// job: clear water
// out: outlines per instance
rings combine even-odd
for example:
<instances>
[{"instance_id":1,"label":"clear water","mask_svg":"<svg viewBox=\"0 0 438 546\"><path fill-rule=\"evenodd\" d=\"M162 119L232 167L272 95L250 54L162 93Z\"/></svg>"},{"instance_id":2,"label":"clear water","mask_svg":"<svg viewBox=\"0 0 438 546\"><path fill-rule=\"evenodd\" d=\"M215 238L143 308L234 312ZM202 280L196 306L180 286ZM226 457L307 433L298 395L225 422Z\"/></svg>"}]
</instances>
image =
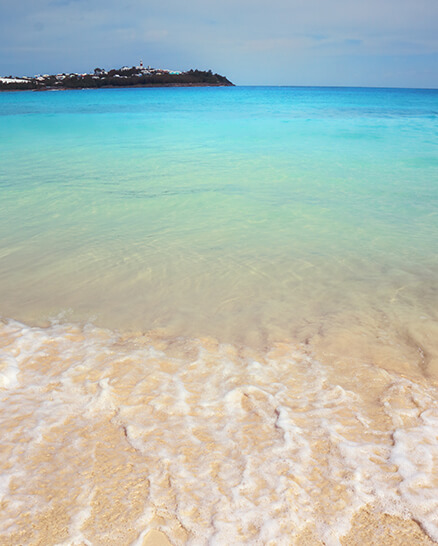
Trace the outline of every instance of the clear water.
<instances>
[{"instance_id":1,"label":"clear water","mask_svg":"<svg viewBox=\"0 0 438 546\"><path fill-rule=\"evenodd\" d=\"M226 339L248 341L250 335L266 337L275 327L283 335L305 320L321 321L328 315L388 306L392 297L415 299L427 316L436 303L436 270L438 153L436 148L438 95L436 91L302 88L215 88L209 89L140 89L39 93L2 93L0 105L1 129L0 297L4 316L35 322L71 309L74 319L93 319L103 325L125 329L174 328L174 332L189 335L210 334Z\"/></svg>"},{"instance_id":2,"label":"clear water","mask_svg":"<svg viewBox=\"0 0 438 546\"><path fill-rule=\"evenodd\" d=\"M325 475L326 482L302 485L306 496L313 487L320 490L305 523L314 522L313 535L331 544L327 526L336 530L334 542L346 534L357 510L378 501L393 516L416 519L430 536L438 538L429 496L405 483L420 454L411 452L417 444L438 450L434 428L421 412L434 412L438 372L438 90L318 88L235 88L170 88L1 93L0 102L0 315L6 320L1 335L6 409L16 397L10 435L28 435L29 449L34 449L33 423L22 418L40 410L47 432L61 426L67 435L78 439L93 419L127 432L121 440L144 454L160 445L175 468L168 471L184 505L156 521L164 489L143 502L131 542L150 528L165 530L173 542L203 544L217 533L219 543L286 543L296 530L300 545L305 532L286 504L281 513L287 524L259 525L265 506L278 506L278 459L305 476L309 471L305 452L327 462L325 441L335 443L340 455L329 468L346 466L378 477L372 484L363 476L353 499L346 494L354 488L349 479ZM199 464L196 445L208 436L214 453L231 439L221 429L220 419L229 411L231 437L242 435L244 464L260 465L276 485L257 510L236 499L236 490L225 492L217 473L197 498L188 467ZM343 430L351 441L351 419L336 411L317 414L339 396L345 411L357 402L358 419L371 424L376 448L387 465L397 459L399 490L381 468L349 452L347 444L334 440L333 431ZM92 481L83 484L84 498L65 509L71 519L63 541L96 540L108 531L88 535L84 530L93 506ZM259 430L264 447L259 453L248 430L256 424L253 411L242 416L240 396L229 394L247 385L259 393L250 399L267 429ZM147 416L163 431L192 430L187 418L198 424L186 468L179 450L190 441L185 435L175 443L154 433ZM321 508L321 499L334 482L344 487L345 507L338 517ZM419 389L415 427L402 421L413 408L394 399L396 389ZM151 399L140 383L146 373L161 395L153 418L135 394ZM52 423L49 395L52 378L64 386L56 393L65 412ZM306 422L288 422L302 396L315 397ZM332 425L325 440L305 447L309 432L323 422ZM210 429L197 405L206 382L212 386L201 403L206 408L218 403ZM76 392L83 406L68 405L76 366L86 369ZM118 384L121 361L131 370L134 392ZM247 475L251 501L261 492L257 476ZM15 475L29 481L21 455L15 456ZM231 498L241 507L245 530L238 530ZM238 462L229 454L210 463L225 468ZM83 425L71 430L71 416L86 409ZM217 377L227 377L232 368L235 379L228 389L216 384ZM195 503L208 505L212 513L187 515ZM277 443L278 415L283 415L284 445ZM106 406L91 399L101 389L112 401ZM437 474L434 458L425 472L432 485ZM354 431L356 446L370 445L360 431ZM252 361L262 362L272 371L254 372ZM309 507L313 501L300 496L293 506ZM401 427L397 446L384 443ZM290 442L295 432L302 449L299 455ZM57 369L62 354L68 355L68 368ZM154 372L156 359L173 365ZM166 414L165 407L181 413L181 421ZM148 479L161 481L163 469L156 460L157 475ZM178 535L176 521L183 522L188 535ZM108 482L108 491L117 497L117 484ZM35 385L46 385L34 400ZM368 396L361 393L364 382L370 385ZM218 508L227 498L232 510ZM134 396L135 413L127 411ZM96 438L86 447L94 453ZM11 488L5 498L17 500ZM119 412L115 423L109 407ZM320 380L321 399L314 393ZM312 366L301 376L300 366ZM279 455L290 448L290 458ZM32 510L43 510L36 500Z\"/></svg>"}]
</instances>

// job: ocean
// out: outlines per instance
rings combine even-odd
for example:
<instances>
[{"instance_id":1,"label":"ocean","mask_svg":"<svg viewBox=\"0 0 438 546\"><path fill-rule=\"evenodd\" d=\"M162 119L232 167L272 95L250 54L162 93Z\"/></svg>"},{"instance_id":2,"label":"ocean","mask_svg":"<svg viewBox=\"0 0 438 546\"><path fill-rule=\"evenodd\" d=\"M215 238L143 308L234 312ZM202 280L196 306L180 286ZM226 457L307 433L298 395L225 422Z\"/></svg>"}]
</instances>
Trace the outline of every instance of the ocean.
<instances>
[{"instance_id":1,"label":"ocean","mask_svg":"<svg viewBox=\"0 0 438 546\"><path fill-rule=\"evenodd\" d=\"M0 459L1 544L88 545L142 545L151 530L162 532L173 545L433 544L438 538L438 90L286 87L228 87L220 88L150 88L0 93L0 383L2 452Z\"/></svg>"}]
</instances>

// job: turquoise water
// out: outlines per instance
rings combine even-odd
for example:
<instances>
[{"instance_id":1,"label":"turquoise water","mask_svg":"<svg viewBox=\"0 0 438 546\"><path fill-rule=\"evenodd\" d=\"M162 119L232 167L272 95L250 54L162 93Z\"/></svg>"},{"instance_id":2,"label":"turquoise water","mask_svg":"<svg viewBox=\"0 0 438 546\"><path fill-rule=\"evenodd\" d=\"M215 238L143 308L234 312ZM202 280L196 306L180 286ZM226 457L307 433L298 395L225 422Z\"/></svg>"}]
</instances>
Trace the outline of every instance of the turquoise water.
<instances>
[{"instance_id":1,"label":"turquoise water","mask_svg":"<svg viewBox=\"0 0 438 546\"><path fill-rule=\"evenodd\" d=\"M438 540L438 149L438 90L237 88L173 88L0 93L0 425L3 448L0 452L1 544L148 544L149 531L162 531L172 544L280 544L372 544L379 532L379 544L428 544Z\"/></svg>"},{"instance_id":2,"label":"turquoise water","mask_svg":"<svg viewBox=\"0 0 438 546\"><path fill-rule=\"evenodd\" d=\"M4 93L0 94L0 234L0 314L38 324L63 312L71 320L90 320L117 329L144 330L158 327L189 336L210 335L229 341L265 343L278 338L308 339L310 323L316 331L321 325L357 321L379 322L434 321L437 301L438 91L426 90L321 88L176 88Z\"/></svg>"}]
</instances>

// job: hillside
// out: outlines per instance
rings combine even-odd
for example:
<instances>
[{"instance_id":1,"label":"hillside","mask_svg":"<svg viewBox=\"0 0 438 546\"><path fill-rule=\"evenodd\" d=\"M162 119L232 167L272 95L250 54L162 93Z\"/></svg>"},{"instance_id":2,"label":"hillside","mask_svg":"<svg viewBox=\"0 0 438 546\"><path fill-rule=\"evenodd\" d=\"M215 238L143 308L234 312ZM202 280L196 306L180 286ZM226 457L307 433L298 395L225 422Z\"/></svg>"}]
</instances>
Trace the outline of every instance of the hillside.
<instances>
[{"instance_id":1,"label":"hillside","mask_svg":"<svg viewBox=\"0 0 438 546\"><path fill-rule=\"evenodd\" d=\"M91 73L80 74L76 73L65 73L53 75L39 75L32 77L0 77L0 90L29 90L95 88L116 87L180 86L230 86L234 85L225 77L210 71L190 70L185 72L171 71L170 70L139 66L140 67L124 67L107 71L97 68Z\"/></svg>"}]
</instances>

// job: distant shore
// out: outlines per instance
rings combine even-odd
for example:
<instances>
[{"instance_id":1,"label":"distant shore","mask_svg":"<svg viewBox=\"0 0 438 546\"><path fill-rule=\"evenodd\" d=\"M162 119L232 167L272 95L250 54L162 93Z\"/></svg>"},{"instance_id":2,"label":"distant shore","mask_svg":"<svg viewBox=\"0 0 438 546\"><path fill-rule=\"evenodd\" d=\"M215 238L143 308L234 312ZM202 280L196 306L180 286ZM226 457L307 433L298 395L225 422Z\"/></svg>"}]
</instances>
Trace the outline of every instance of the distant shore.
<instances>
[{"instance_id":1,"label":"distant shore","mask_svg":"<svg viewBox=\"0 0 438 546\"><path fill-rule=\"evenodd\" d=\"M5 77L0 77L0 91L36 90L34 91L47 90L88 89L137 87L180 87L231 86L235 85L224 76L214 73L210 70L206 71L192 70L185 72L178 72L165 69L145 68L141 65L137 67L124 67L107 71L99 68L94 69L94 73L85 73L81 74L75 73L61 73L53 75L37 75L33 77L15 77L11 76Z\"/></svg>"},{"instance_id":2,"label":"distant shore","mask_svg":"<svg viewBox=\"0 0 438 546\"><path fill-rule=\"evenodd\" d=\"M33 89L32 88L26 89L10 89L0 88L0 92L16 92L23 91L36 92L59 91L92 90L117 89L129 89L152 88L163 88L206 87L229 87L231 85L224 84L192 83L176 83L172 84L141 84L125 86L119 86L111 85L99 87L76 87L72 88L66 87L49 87ZM231 86L236 86L233 83Z\"/></svg>"}]
</instances>

